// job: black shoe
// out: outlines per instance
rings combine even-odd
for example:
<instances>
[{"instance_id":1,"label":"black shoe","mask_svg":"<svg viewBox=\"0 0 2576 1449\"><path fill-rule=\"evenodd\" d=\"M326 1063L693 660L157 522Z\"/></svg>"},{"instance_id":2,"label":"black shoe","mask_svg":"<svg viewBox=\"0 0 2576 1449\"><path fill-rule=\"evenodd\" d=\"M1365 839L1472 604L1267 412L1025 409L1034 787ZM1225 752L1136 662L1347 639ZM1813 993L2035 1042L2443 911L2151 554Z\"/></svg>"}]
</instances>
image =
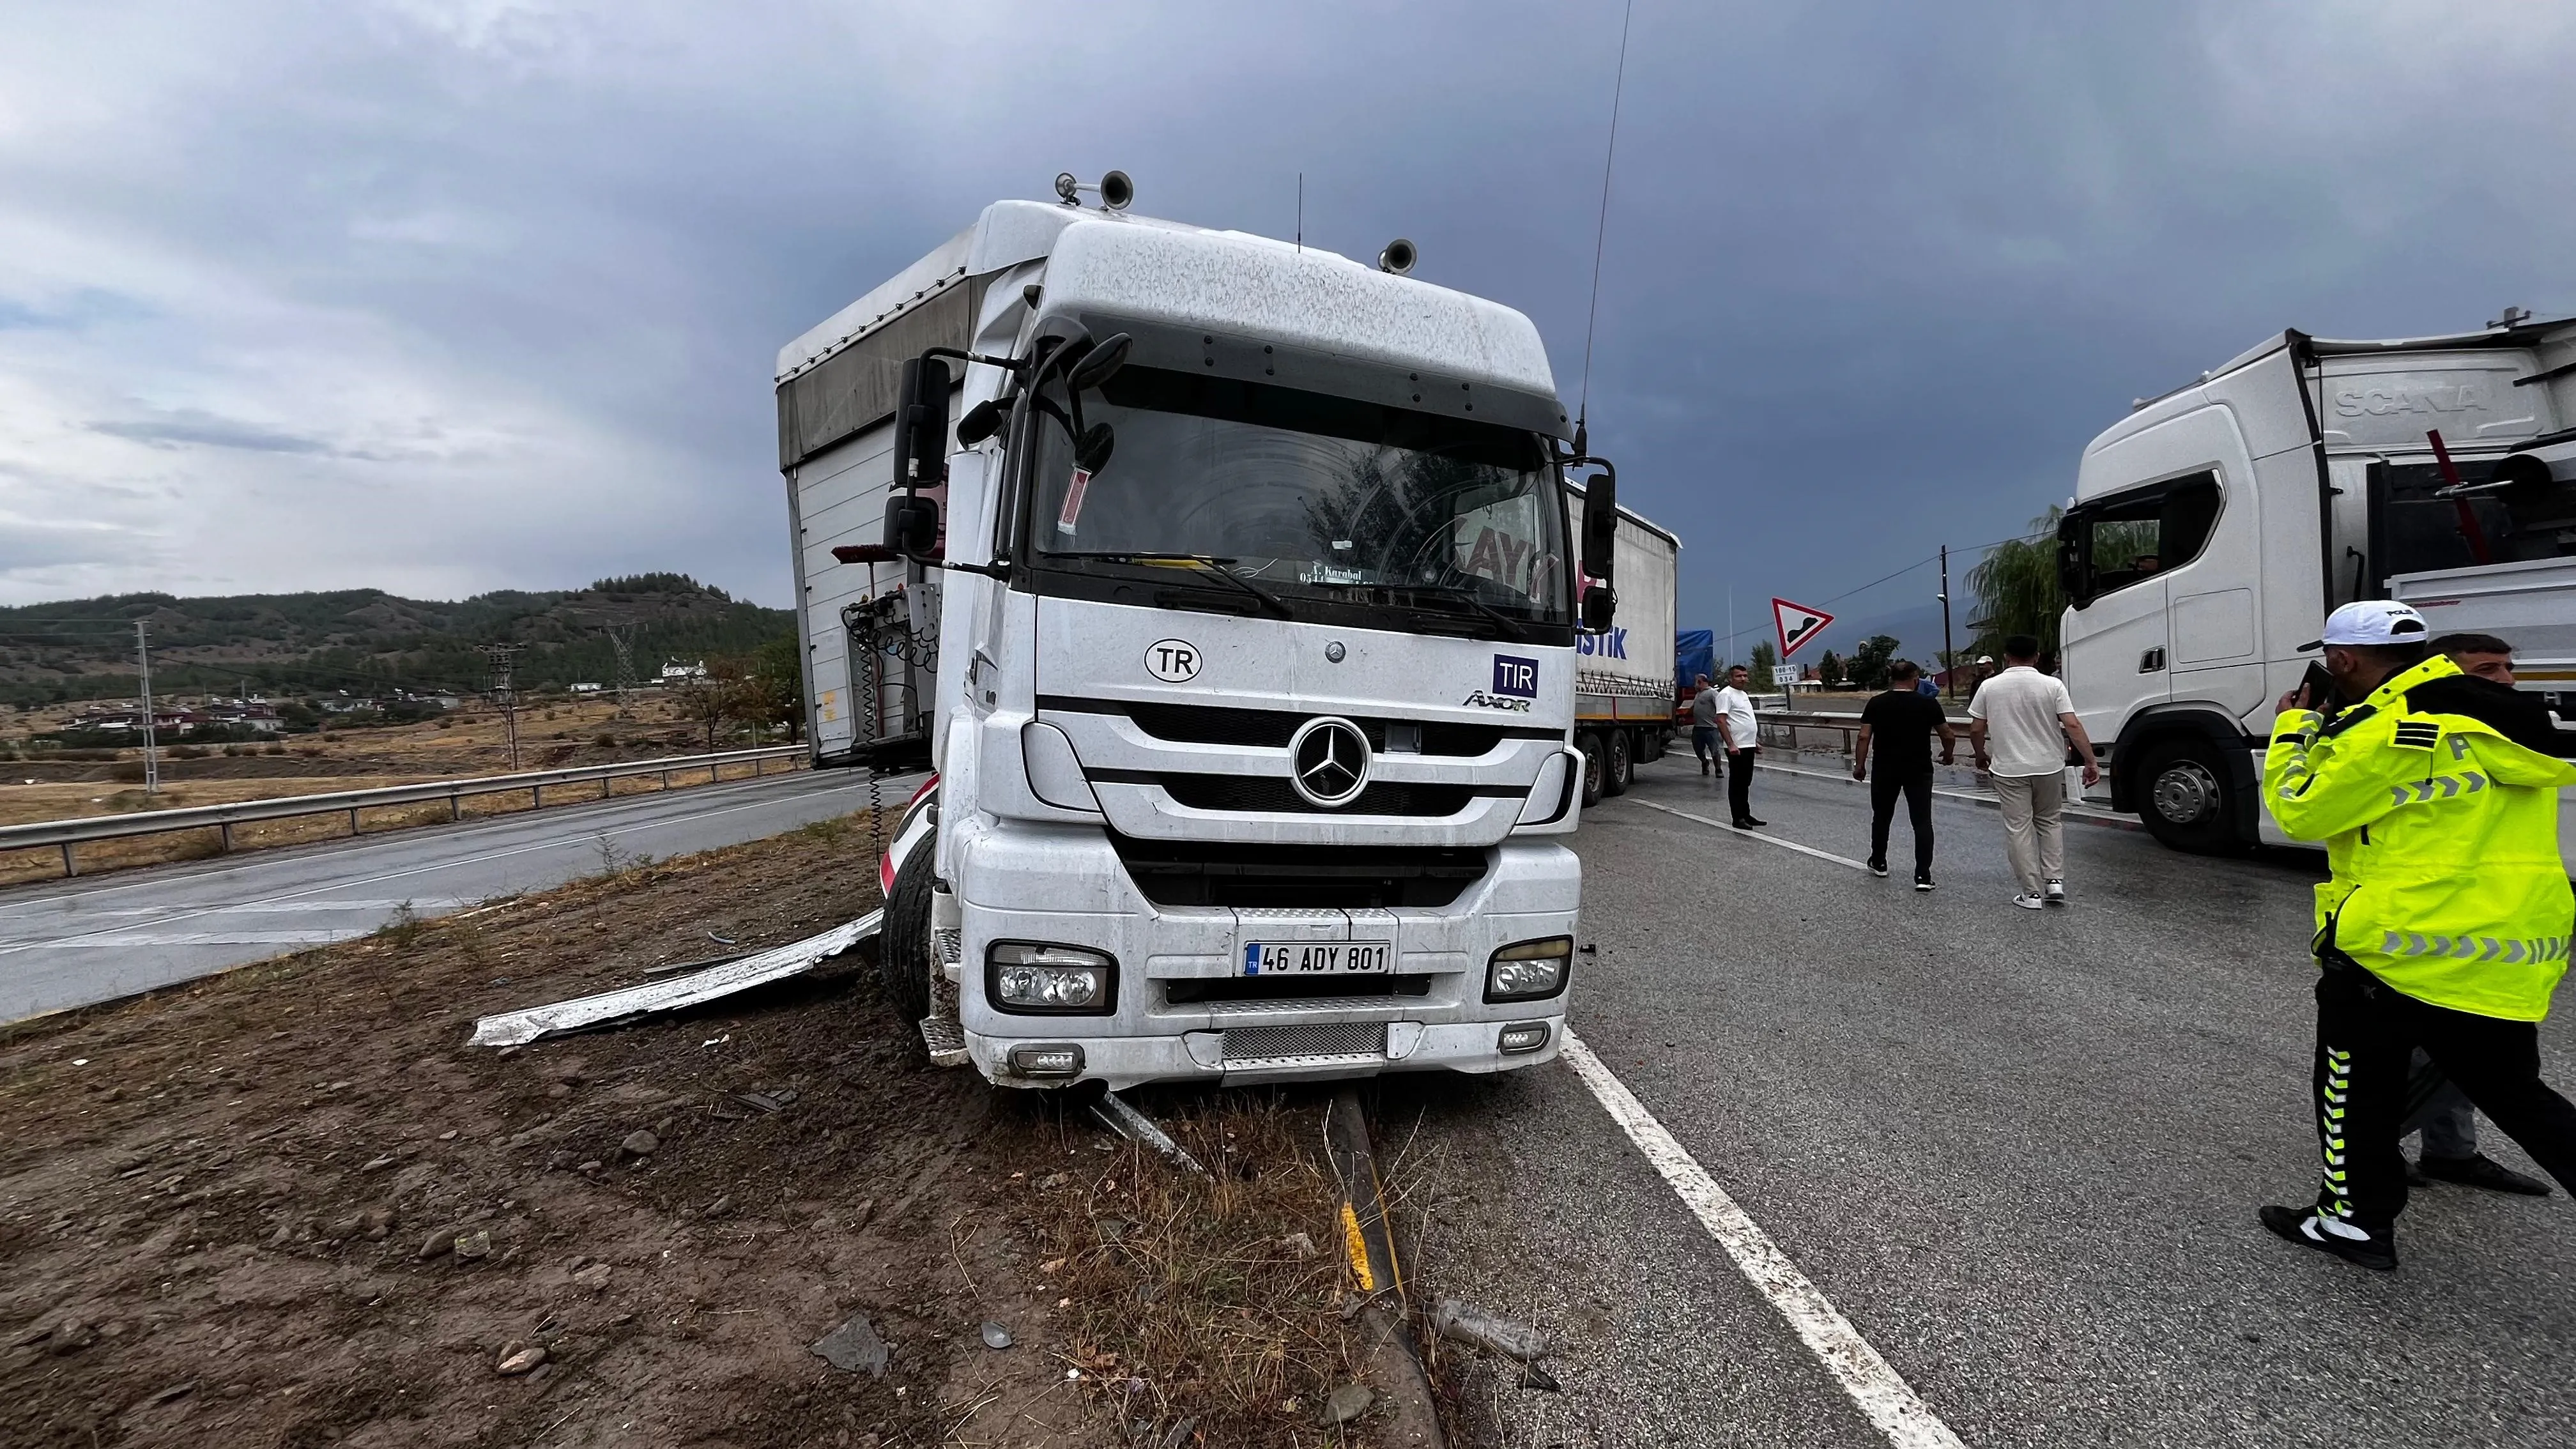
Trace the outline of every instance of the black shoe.
<instances>
[{"instance_id":1,"label":"black shoe","mask_svg":"<svg viewBox=\"0 0 2576 1449\"><path fill-rule=\"evenodd\" d=\"M2550 1186L2539 1180L2503 1167L2481 1154L2474 1153L2462 1159L2424 1154L2419 1165L2421 1177L2511 1194L2538 1196L2550 1196Z\"/></svg>"},{"instance_id":2,"label":"black shoe","mask_svg":"<svg viewBox=\"0 0 2576 1449\"><path fill-rule=\"evenodd\" d=\"M1747 816L1743 823L1749 827L1761 827L1767 825L1767 822L1755 817Z\"/></svg>"},{"instance_id":3,"label":"black shoe","mask_svg":"<svg viewBox=\"0 0 2576 1449\"><path fill-rule=\"evenodd\" d=\"M1918 871L1914 879L1914 889L1919 892L1931 892L1936 888L1928 872Z\"/></svg>"},{"instance_id":4,"label":"black shoe","mask_svg":"<svg viewBox=\"0 0 2576 1449\"><path fill-rule=\"evenodd\" d=\"M1887 877L1889 872L1885 862L1881 860L1872 860L1867 863L1867 868L1872 875L1881 878Z\"/></svg>"},{"instance_id":5,"label":"black shoe","mask_svg":"<svg viewBox=\"0 0 2576 1449\"><path fill-rule=\"evenodd\" d=\"M2379 1238L2358 1240L2348 1239L2315 1227L2316 1213L2312 1207L2263 1206L2257 1214L2265 1227L2287 1241L2336 1256L2348 1262L2375 1271L2393 1271L2397 1265L2392 1233Z\"/></svg>"}]
</instances>

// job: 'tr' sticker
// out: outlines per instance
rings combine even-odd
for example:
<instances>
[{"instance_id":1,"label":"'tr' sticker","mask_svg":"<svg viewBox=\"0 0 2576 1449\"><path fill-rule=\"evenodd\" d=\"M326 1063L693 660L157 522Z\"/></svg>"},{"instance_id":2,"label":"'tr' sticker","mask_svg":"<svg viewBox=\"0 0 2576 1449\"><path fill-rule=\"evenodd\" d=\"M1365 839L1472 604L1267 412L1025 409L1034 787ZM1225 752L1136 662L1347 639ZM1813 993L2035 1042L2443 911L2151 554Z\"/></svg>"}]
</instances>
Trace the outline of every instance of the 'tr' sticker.
<instances>
[{"instance_id":1,"label":"'tr' sticker","mask_svg":"<svg viewBox=\"0 0 2576 1449\"><path fill-rule=\"evenodd\" d=\"M1092 474L1078 467L1073 470L1057 522L1059 531L1068 535L1075 534L1078 519Z\"/></svg>"}]
</instances>

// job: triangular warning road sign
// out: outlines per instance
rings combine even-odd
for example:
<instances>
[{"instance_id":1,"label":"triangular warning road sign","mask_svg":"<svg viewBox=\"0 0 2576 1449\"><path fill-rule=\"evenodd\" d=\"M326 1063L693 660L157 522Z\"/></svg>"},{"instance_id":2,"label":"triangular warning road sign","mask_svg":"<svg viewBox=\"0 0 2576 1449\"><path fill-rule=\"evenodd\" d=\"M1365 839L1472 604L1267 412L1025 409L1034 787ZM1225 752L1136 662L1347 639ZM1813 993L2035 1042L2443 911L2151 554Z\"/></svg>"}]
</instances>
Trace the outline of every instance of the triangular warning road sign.
<instances>
[{"instance_id":1,"label":"triangular warning road sign","mask_svg":"<svg viewBox=\"0 0 2576 1449\"><path fill-rule=\"evenodd\" d=\"M1833 615L1776 597L1771 600L1783 659L1791 657L1833 621Z\"/></svg>"}]
</instances>

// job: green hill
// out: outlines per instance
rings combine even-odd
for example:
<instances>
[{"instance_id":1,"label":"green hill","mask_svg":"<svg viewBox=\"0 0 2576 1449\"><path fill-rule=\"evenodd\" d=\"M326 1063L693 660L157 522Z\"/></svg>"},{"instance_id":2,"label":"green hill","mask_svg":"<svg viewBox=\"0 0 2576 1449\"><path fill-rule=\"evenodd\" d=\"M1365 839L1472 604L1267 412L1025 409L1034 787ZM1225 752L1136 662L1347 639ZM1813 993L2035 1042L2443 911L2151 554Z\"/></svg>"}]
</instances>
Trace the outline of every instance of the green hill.
<instances>
[{"instance_id":1,"label":"green hill","mask_svg":"<svg viewBox=\"0 0 2576 1449\"><path fill-rule=\"evenodd\" d=\"M744 655L795 630L793 613L747 603L678 573L604 579L574 591L501 591L452 602L409 599L372 589L286 594L183 598L162 594L129 594L0 609L0 703L24 705L133 696L136 689L135 620L148 620L156 694L251 690L275 694L406 688L422 692L480 692L488 680L482 643L519 643L514 675L522 690L588 681L613 686L618 676L611 630L631 632L631 653L639 679L652 679L665 661Z\"/></svg>"}]
</instances>

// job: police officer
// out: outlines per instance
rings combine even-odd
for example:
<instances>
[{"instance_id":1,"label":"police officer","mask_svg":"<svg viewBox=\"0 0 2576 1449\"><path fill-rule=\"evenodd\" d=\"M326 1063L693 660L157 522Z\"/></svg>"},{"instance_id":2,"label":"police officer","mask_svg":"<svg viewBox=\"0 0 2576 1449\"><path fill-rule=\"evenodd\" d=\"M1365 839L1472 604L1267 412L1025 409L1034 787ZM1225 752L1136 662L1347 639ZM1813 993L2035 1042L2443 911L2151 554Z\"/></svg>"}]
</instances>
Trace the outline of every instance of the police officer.
<instances>
[{"instance_id":1,"label":"police officer","mask_svg":"<svg viewBox=\"0 0 2576 1449\"><path fill-rule=\"evenodd\" d=\"M2261 1208L2261 1222L2285 1239L2375 1270L2396 1267L2394 1224L2408 1193L2399 1144L2411 1054L2419 1045L2483 1113L2570 1191L2576 1191L2576 1107L2540 1080L2537 1027L2566 968L2575 903L2557 845L2557 790L2576 776L2528 727L2532 714L2500 707L2447 656L2424 657L2425 623L2411 607L2389 601L2361 601L2335 609L2319 642L2336 697L2356 701L2326 716L2305 684L2282 699L2265 765L2264 801L2287 835L2326 842L2332 879L2318 887L2312 950L2321 966L2313 1086L2324 1176L2313 1206Z\"/></svg>"}]
</instances>

